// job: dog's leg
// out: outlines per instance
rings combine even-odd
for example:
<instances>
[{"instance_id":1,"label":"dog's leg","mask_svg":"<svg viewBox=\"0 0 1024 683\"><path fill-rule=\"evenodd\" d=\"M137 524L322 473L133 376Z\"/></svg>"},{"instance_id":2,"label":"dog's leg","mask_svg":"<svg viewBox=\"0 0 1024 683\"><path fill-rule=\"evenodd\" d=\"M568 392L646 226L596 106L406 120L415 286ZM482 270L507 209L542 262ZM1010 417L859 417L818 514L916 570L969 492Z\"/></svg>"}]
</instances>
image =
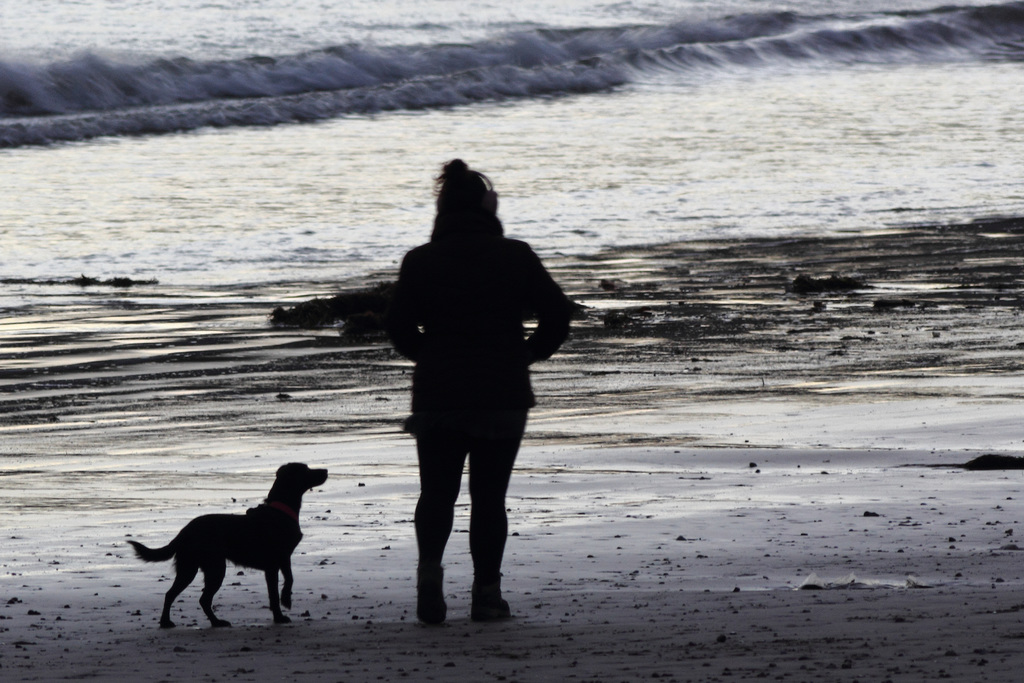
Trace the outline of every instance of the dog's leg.
<instances>
[{"instance_id":1,"label":"dog's leg","mask_svg":"<svg viewBox=\"0 0 1024 683\"><path fill-rule=\"evenodd\" d=\"M274 622L280 624L291 623L290 619L282 613L278 585L278 570L274 568L265 571L266 580L270 605L274 618ZM287 600L290 604L290 595Z\"/></svg>"},{"instance_id":2,"label":"dog's leg","mask_svg":"<svg viewBox=\"0 0 1024 683\"><path fill-rule=\"evenodd\" d=\"M198 565L191 565L178 561L176 565L176 575L173 584L166 594L163 609L161 614L160 623L160 628L173 628L176 627L170 617L170 612L174 602L181 593L194 579L199 570Z\"/></svg>"},{"instance_id":3,"label":"dog's leg","mask_svg":"<svg viewBox=\"0 0 1024 683\"><path fill-rule=\"evenodd\" d=\"M281 569L281 573L283 577L283 583L281 595L281 603L286 609L291 609L292 605L292 598L293 576L290 564L290 558L286 558L283 563Z\"/></svg>"},{"instance_id":4,"label":"dog's leg","mask_svg":"<svg viewBox=\"0 0 1024 683\"><path fill-rule=\"evenodd\" d=\"M226 571L226 561L221 559L207 564L202 567L204 575L204 589L199 602L203 610L211 622L213 627L229 627L230 623L215 616L212 606L214 596L223 583Z\"/></svg>"}]
</instances>

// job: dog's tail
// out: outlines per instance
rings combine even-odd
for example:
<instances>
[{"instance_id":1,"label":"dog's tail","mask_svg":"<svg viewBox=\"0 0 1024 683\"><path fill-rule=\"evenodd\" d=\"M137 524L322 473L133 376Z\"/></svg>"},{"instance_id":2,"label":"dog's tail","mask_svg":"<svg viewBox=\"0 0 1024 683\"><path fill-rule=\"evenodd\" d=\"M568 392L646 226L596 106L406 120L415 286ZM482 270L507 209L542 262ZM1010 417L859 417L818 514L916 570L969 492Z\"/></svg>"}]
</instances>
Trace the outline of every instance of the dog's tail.
<instances>
[{"instance_id":1,"label":"dog's tail","mask_svg":"<svg viewBox=\"0 0 1024 683\"><path fill-rule=\"evenodd\" d=\"M176 547L174 542L160 548L152 549L136 541L127 541L134 549L139 558L146 562L157 562L166 561L172 559L176 553Z\"/></svg>"}]
</instances>

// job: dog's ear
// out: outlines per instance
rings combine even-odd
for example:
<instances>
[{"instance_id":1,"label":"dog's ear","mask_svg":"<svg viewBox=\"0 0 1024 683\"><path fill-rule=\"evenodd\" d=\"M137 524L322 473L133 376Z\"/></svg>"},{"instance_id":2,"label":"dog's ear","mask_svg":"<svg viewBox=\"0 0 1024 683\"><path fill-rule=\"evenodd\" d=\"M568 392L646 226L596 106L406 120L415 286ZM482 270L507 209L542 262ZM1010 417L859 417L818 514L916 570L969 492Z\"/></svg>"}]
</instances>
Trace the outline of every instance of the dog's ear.
<instances>
[{"instance_id":1,"label":"dog's ear","mask_svg":"<svg viewBox=\"0 0 1024 683\"><path fill-rule=\"evenodd\" d=\"M280 466L276 473L277 478L289 472L293 473L298 470L308 470L308 467L302 463L295 463L293 462Z\"/></svg>"}]
</instances>

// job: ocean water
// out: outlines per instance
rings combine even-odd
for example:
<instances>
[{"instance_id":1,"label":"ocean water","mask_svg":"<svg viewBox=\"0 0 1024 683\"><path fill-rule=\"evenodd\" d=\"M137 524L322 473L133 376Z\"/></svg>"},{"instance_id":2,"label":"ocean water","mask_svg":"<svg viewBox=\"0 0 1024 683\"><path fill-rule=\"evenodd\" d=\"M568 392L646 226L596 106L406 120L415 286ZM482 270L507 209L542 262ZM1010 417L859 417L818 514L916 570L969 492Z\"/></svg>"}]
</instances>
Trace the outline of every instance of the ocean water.
<instances>
[{"instance_id":1,"label":"ocean water","mask_svg":"<svg viewBox=\"0 0 1024 683\"><path fill-rule=\"evenodd\" d=\"M163 285L195 288L334 281L395 268L404 251L428 238L432 217L432 178L443 161L458 156L493 177L508 234L529 240L542 255L591 253L607 247L733 236L780 236L878 230L894 226L1024 214L1024 3L896 1L647 0L536 2L223 0L138 0L40 0L30 3L0 2L0 166L5 187L0 199L0 309L10 310L45 291L44 281L76 277L156 279Z\"/></svg>"}]
</instances>

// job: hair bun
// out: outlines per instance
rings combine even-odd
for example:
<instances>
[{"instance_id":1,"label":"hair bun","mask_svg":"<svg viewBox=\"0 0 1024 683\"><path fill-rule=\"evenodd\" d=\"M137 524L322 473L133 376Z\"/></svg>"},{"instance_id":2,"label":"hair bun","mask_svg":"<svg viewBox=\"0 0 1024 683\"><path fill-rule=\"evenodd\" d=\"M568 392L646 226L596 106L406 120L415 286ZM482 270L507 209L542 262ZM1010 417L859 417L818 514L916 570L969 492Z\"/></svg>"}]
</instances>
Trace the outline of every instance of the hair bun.
<instances>
[{"instance_id":1,"label":"hair bun","mask_svg":"<svg viewBox=\"0 0 1024 683\"><path fill-rule=\"evenodd\" d=\"M456 158L445 164L443 168L443 175L448 178L466 174L469 169L467 164L463 160Z\"/></svg>"},{"instance_id":2,"label":"hair bun","mask_svg":"<svg viewBox=\"0 0 1024 683\"><path fill-rule=\"evenodd\" d=\"M477 211L481 209L483 199L487 192L493 189L489 180L482 174L469 168L467 164L459 157L444 164L441 172L435 179L435 190L437 197L438 215L458 211Z\"/></svg>"}]
</instances>

